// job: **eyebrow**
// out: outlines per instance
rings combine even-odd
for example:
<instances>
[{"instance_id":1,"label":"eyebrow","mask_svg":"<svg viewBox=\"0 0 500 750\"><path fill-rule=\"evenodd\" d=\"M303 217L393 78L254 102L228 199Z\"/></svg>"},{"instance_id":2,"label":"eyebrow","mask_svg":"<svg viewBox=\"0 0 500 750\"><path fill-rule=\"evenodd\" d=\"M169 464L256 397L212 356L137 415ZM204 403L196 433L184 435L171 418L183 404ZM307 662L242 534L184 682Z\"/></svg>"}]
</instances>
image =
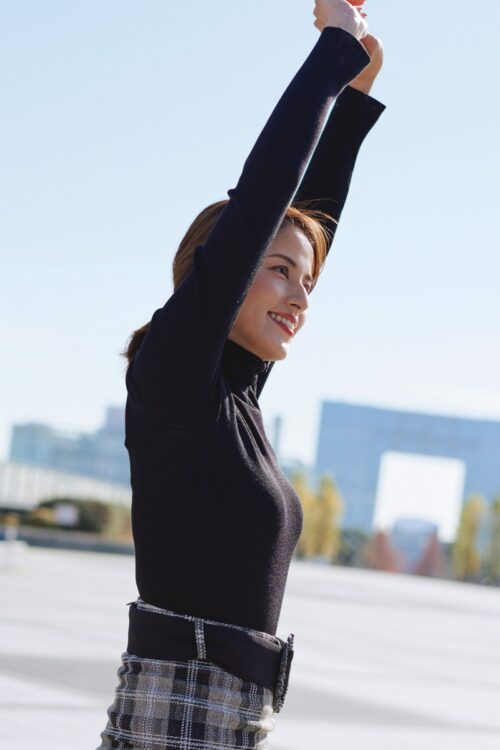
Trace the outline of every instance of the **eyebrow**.
<instances>
[{"instance_id":1,"label":"eyebrow","mask_svg":"<svg viewBox=\"0 0 500 750\"><path fill-rule=\"evenodd\" d=\"M293 259L286 255L282 253L273 253L266 256L269 257L280 257L288 261L292 267L297 268L297 264L296 263ZM314 280L312 276L308 273L305 277L307 280L312 281Z\"/></svg>"}]
</instances>

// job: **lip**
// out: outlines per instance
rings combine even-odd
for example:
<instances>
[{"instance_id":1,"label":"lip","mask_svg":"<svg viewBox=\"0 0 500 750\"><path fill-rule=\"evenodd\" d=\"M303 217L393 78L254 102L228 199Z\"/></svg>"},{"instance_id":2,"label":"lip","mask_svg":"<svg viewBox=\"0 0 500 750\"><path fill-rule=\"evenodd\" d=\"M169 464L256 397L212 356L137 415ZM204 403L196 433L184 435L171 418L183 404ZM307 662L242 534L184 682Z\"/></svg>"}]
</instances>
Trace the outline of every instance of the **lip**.
<instances>
[{"instance_id":1,"label":"lip","mask_svg":"<svg viewBox=\"0 0 500 750\"><path fill-rule=\"evenodd\" d=\"M298 325L298 319L293 316L292 314L284 312L276 311L272 310L274 311L269 311L286 318L289 320L296 326Z\"/></svg>"},{"instance_id":2,"label":"lip","mask_svg":"<svg viewBox=\"0 0 500 750\"><path fill-rule=\"evenodd\" d=\"M281 328L284 332L288 334L289 337L293 337L295 334L295 332L290 330L290 329L283 324L281 322L274 319L269 315L271 321L273 322ZM292 320L293 323L294 321L289 317L291 316L286 316L287 318Z\"/></svg>"}]
</instances>

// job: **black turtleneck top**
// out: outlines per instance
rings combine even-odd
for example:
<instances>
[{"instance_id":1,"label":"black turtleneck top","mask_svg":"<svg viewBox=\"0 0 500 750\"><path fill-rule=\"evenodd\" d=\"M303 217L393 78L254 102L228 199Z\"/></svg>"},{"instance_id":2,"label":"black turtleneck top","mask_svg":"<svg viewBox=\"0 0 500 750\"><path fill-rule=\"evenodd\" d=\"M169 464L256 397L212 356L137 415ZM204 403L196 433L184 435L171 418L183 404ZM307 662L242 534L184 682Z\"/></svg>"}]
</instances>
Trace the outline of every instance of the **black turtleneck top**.
<instances>
[{"instance_id":1,"label":"black turtleneck top","mask_svg":"<svg viewBox=\"0 0 500 750\"><path fill-rule=\"evenodd\" d=\"M131 464L132 512L138 592L145 601L171 610L276 634L290 561L302 527L302 513L299 498L281 470L266 435L257 398L272 365L227 338L239 308L290 203L307 199L339 218L345 200L358 148L384 107L370 97L348 87L341 93L320 138L330 104L343 88L370 62L364 47L351 35L338 28L326 28L278 103L246 161L237 186L228 191L230 199L206 243L195 250L192 270L163 306L153 314L150 327L127 372L126 439Z\"/></svg>"}]
</instances>

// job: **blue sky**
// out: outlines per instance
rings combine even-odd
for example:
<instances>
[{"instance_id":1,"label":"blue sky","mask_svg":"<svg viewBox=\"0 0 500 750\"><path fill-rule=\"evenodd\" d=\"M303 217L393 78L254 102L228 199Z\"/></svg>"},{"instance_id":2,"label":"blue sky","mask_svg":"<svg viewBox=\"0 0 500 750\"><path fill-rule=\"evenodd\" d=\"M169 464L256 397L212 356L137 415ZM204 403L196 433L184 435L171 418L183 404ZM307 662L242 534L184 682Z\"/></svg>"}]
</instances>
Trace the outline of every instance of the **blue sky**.
<instances>
[{"instance_id":1,"label":"blue sky","mask_svg":"<svg viewBox=\"0 0 500 750\"><path fill-rule=\"evenodd\" d=\"M171 293L170 266L177 244L194 215L237 183L242 164L277 100L316 41L311 2L291 0L175 4L157 0L20 1L0 4L1 22L2 120L0 211L2 366L0 373L0 458L7 455L11 424L35 419L69 430L93 430L101 423L106 405L125 403L124 365L118 354L131 330L145 322ZM321 399L335 399L430 412L500 418L500 332L498 229L498 55L494 33L500 24L500 2L483 0L480 14L465 0L450 5L367 0L369 29L384 40L387 61L371 93L388 107L362 148L348 201L328 265L313 296L307 324L294 343L289 358L275 367L261 401L265 421L283 415L283 456L313 460Z\"/></svg>"}]
</instances>

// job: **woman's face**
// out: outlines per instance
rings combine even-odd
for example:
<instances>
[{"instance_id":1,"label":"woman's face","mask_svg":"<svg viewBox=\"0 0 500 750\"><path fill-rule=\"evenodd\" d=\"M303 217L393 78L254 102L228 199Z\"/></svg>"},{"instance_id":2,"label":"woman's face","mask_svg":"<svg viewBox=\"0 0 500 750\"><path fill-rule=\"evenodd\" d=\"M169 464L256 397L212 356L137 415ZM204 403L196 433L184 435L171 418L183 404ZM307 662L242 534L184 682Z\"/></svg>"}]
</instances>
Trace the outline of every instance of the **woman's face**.
<instances>
[{"instance_id":1,"label":"woman's face","mask_svg":"<svg viewBox=\"0 0 500 750\"><path fill-rule=\"evenodd\" d=\"M313 280L314 252L311 244L302 232L291 224L285 224L271 244L233 324L228 338L245 348L264 360L273 361L284 359L287 355L290 344L305 322L305 315L308 304L308 292L312 289ZM276 320L276 314L287 318L288 326L282 321Z\"/></svg>"}]
</instances>

